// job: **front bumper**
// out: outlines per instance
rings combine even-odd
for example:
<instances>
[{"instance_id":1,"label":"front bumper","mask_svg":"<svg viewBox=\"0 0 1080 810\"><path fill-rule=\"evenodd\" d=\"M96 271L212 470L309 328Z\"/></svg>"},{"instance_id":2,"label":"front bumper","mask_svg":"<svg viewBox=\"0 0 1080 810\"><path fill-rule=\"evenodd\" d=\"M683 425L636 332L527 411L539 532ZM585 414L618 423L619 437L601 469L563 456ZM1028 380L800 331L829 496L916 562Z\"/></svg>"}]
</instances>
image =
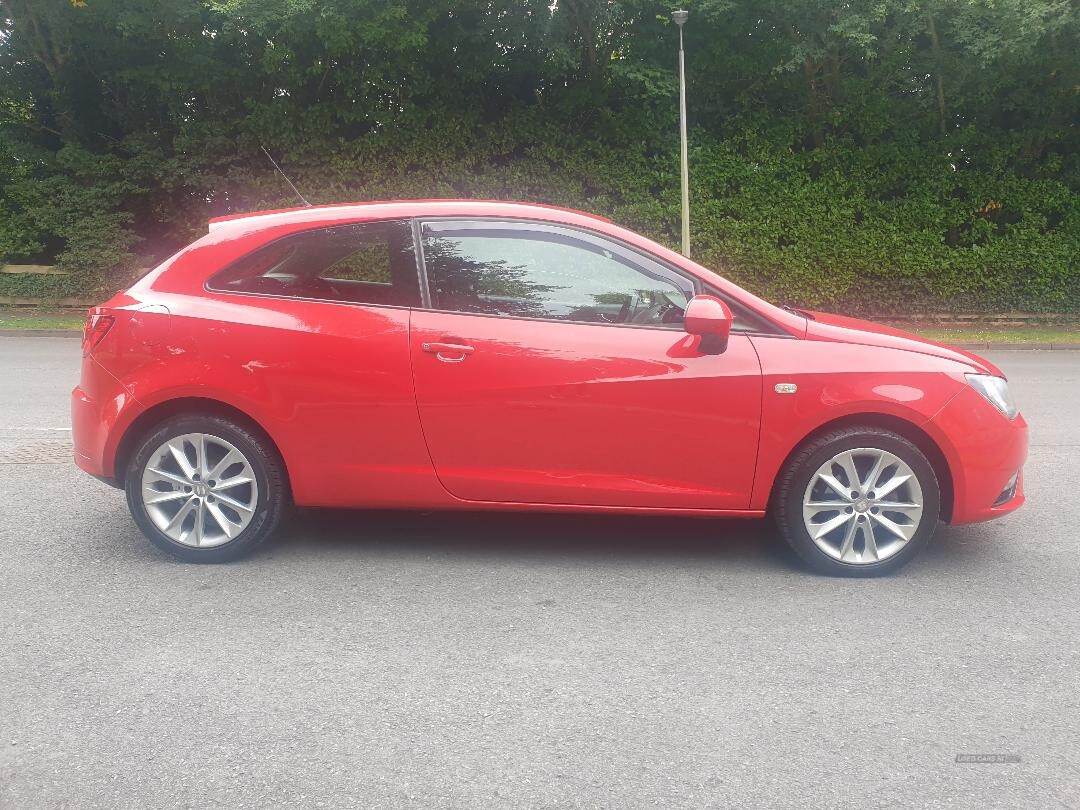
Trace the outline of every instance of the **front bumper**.
<instances>
[{"instance_id":1,"label":"front bumper","mask_svg":"<svg viewBox=\"0 0 1080 810\"><path fill-rule=\"evenodd\" d=\"M955 524L969 523L989 520L1013 511L1025 502L1022 467L1027 456L1028 442L1028 428L1022 414L1010 421L973 389L965 388L936 415L926 426L942 449L950 468L953 492L953 506L949 522ZM1009 486L1013 475L1017 476L1014 492L1009 499L996 503Z\"/></svg>"}]
</instances>

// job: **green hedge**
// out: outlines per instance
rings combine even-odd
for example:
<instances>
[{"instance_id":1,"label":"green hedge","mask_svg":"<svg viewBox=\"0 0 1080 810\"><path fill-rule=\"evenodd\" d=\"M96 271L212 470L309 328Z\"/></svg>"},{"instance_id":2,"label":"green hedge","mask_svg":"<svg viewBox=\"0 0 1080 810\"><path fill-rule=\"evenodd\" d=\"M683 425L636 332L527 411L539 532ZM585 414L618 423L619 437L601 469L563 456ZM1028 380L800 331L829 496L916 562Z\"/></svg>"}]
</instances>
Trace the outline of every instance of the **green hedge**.
<instances>
[{"instance_id":1,"label":"green hedge","mask_svg":"<svg viewBox=\"0 0 1080 810\"><path fill-rule=\"evenodd\" d=\"M161 4L112 0L9 2L0 16L0 261L54 264L73 273L68 277L0 277L0 293L105 294L203 232L210 216L296 203L259 149L268 145L314 202L421 197L476 197L538 201L592 210L675 246L679 227L675 30L665 4L650 0L454 0L334 0L200 0ZM852 311L973 310L1080 311L1080 93L1080 4L1053 1L951 3L706 0L692 4L686 33L691 124L692 256L774 301Z\"/></svg>"},{"instance_id":2,"label":"green hedge","mask_svg":"<svg viewBox=\"0 0 1080 810\"><path fill-rule=\"evenodd\" d=\"M752 136L717 140L694 131L691 152L693 258L776 302L880 313L903 313L913 308L962 311L1080 311L1080 199L1063 182L977 166L954 170L942 147L916 143L858 147L841 141L801 153ZM356 142L330 156L308 155L292 164L297 183L316 202L433 196L520 199L559 204L597 212L673 246L677 245L679 210L676 150L651 152L626 144L613 148L578 139L554 142L520 141L490 131L437 138L439 151L415 144ZM73 276L0 276L0 295L60 296L97 293L118 286L178 246L205 232L207 217L218 212L204 203L183 205L167 215L155 243L140 238L123 210L93 212L94 226L67 227L69 238L58 260ZM294 204L279 178L256 162L244 171L205 175L208 187L228 189L232 211ZM53 212L53 229L63 229L63 216L75 221L87 215L79 206L97 202L76 197L64 212Z\"/></svg>"},{"instance_id":3,"label":"green hedge","mask_svg":"<svg viewBox=\"0 0 1080 810\"><path fill-rule=\"evenodd\" d=\"M81 274L68 276L28 274L14 274L0 273L0 297L37 298L43 299L46 303L55 301L63 298L92 296L101 292L101 284L93 275Z\"/></svg>"}]
</instances>

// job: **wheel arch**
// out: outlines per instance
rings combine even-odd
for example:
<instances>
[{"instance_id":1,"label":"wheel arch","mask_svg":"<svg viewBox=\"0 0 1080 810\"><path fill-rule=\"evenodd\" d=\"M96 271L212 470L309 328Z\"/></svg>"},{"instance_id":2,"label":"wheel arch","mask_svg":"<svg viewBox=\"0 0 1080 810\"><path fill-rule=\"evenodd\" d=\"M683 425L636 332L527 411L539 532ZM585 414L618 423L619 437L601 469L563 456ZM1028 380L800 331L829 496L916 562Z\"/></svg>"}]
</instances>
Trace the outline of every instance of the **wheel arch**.
<instances>
[{"instance_id":1,"label":"wheel arch","mask_svg":"<svg viewBox=\"0 0 1080 810\"><path fill-rule=\"evenodd\" d=\"M889 430L909 440L924 454L931 465L939 482L941 503L941 519L947 523L952 517L955 491L952 471L945 455L935 440L922 428L914 422L895 415L873 412L850 414L834 419L815 428L795 443L784 459L771 485L769 501L770 511L780 481L792 458L806 445L824 434L840 428L859 426L874 427Z\"/></svg>"},{"instance_id":2,"label":"wheel arch","mask_svg":"<svg viewBox=\"0 0 1080 810\"><path fill-rule=\"evenodd\" d=\"M235 422L263 438L281 462L287 490L291 492L291 486L288 466L279 446L266 428L257 420L239 408L219 400L203 397L186 396L165 400L148 408L137 416L125 430L117 446L114 461L114 475L116 484L123 488L129 461L140 439L166 420L179 415L201 415L218 416Z\"/></svg>"}]
</instances>

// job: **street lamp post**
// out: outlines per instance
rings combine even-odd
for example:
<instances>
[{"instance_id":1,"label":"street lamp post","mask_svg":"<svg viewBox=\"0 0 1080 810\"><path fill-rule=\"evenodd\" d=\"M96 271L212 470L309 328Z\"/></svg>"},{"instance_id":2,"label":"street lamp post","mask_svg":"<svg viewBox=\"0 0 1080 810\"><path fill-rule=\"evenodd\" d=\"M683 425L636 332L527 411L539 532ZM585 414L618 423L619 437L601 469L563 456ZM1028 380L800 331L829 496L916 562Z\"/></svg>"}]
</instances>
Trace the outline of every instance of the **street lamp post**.
<instances>
[{"instance_id":1,"label":"street lamp post","mask_svg":"<svg viewBox=\"0 0 1080 810\"><path fill-rule=\"evenodd\" d=\"M682 204L681 245L683 255L689 257L690 240L689 235L689 194L688 171L688 156L686 110L686 94L683 37L683 27L688 17L688 12L684 10L677 10L672 13L672 18L679 30L679 50L678 54L679 78L681 157L681 192Z\"/></svg>"}]
</instances>

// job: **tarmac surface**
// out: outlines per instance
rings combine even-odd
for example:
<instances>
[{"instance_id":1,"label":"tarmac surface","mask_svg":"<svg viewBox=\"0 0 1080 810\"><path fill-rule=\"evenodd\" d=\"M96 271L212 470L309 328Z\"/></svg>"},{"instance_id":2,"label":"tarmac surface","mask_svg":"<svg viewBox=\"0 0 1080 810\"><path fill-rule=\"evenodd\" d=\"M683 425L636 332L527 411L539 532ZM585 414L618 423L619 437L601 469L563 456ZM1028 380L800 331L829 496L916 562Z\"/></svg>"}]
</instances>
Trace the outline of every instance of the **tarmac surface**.
<instances>
[{"instance_id":1,"label":"tarmac surface","mask_svg":"<svg viewBox=\"0 0 1080 810\"><path fill-rule=\"evenodd\" d=\"M1080 493L1080 352L1002 352L989 355L1004 368L1033 432L1024 509L998 522L941 530L926 552L896 576L877 580L833 580L804 572L765 523L585 516L309 512L293 518L276 541L242 563L192 567L166 558L140 536L119 492L81 473L70 463L68 394L78 375L79 343L58 337L4 337L0 350L0 807L266 806L473 807L817 806L1080 807ZM956 762L966 754L1019 758L1019 762Z\"/></svg>"}]
</instances>

